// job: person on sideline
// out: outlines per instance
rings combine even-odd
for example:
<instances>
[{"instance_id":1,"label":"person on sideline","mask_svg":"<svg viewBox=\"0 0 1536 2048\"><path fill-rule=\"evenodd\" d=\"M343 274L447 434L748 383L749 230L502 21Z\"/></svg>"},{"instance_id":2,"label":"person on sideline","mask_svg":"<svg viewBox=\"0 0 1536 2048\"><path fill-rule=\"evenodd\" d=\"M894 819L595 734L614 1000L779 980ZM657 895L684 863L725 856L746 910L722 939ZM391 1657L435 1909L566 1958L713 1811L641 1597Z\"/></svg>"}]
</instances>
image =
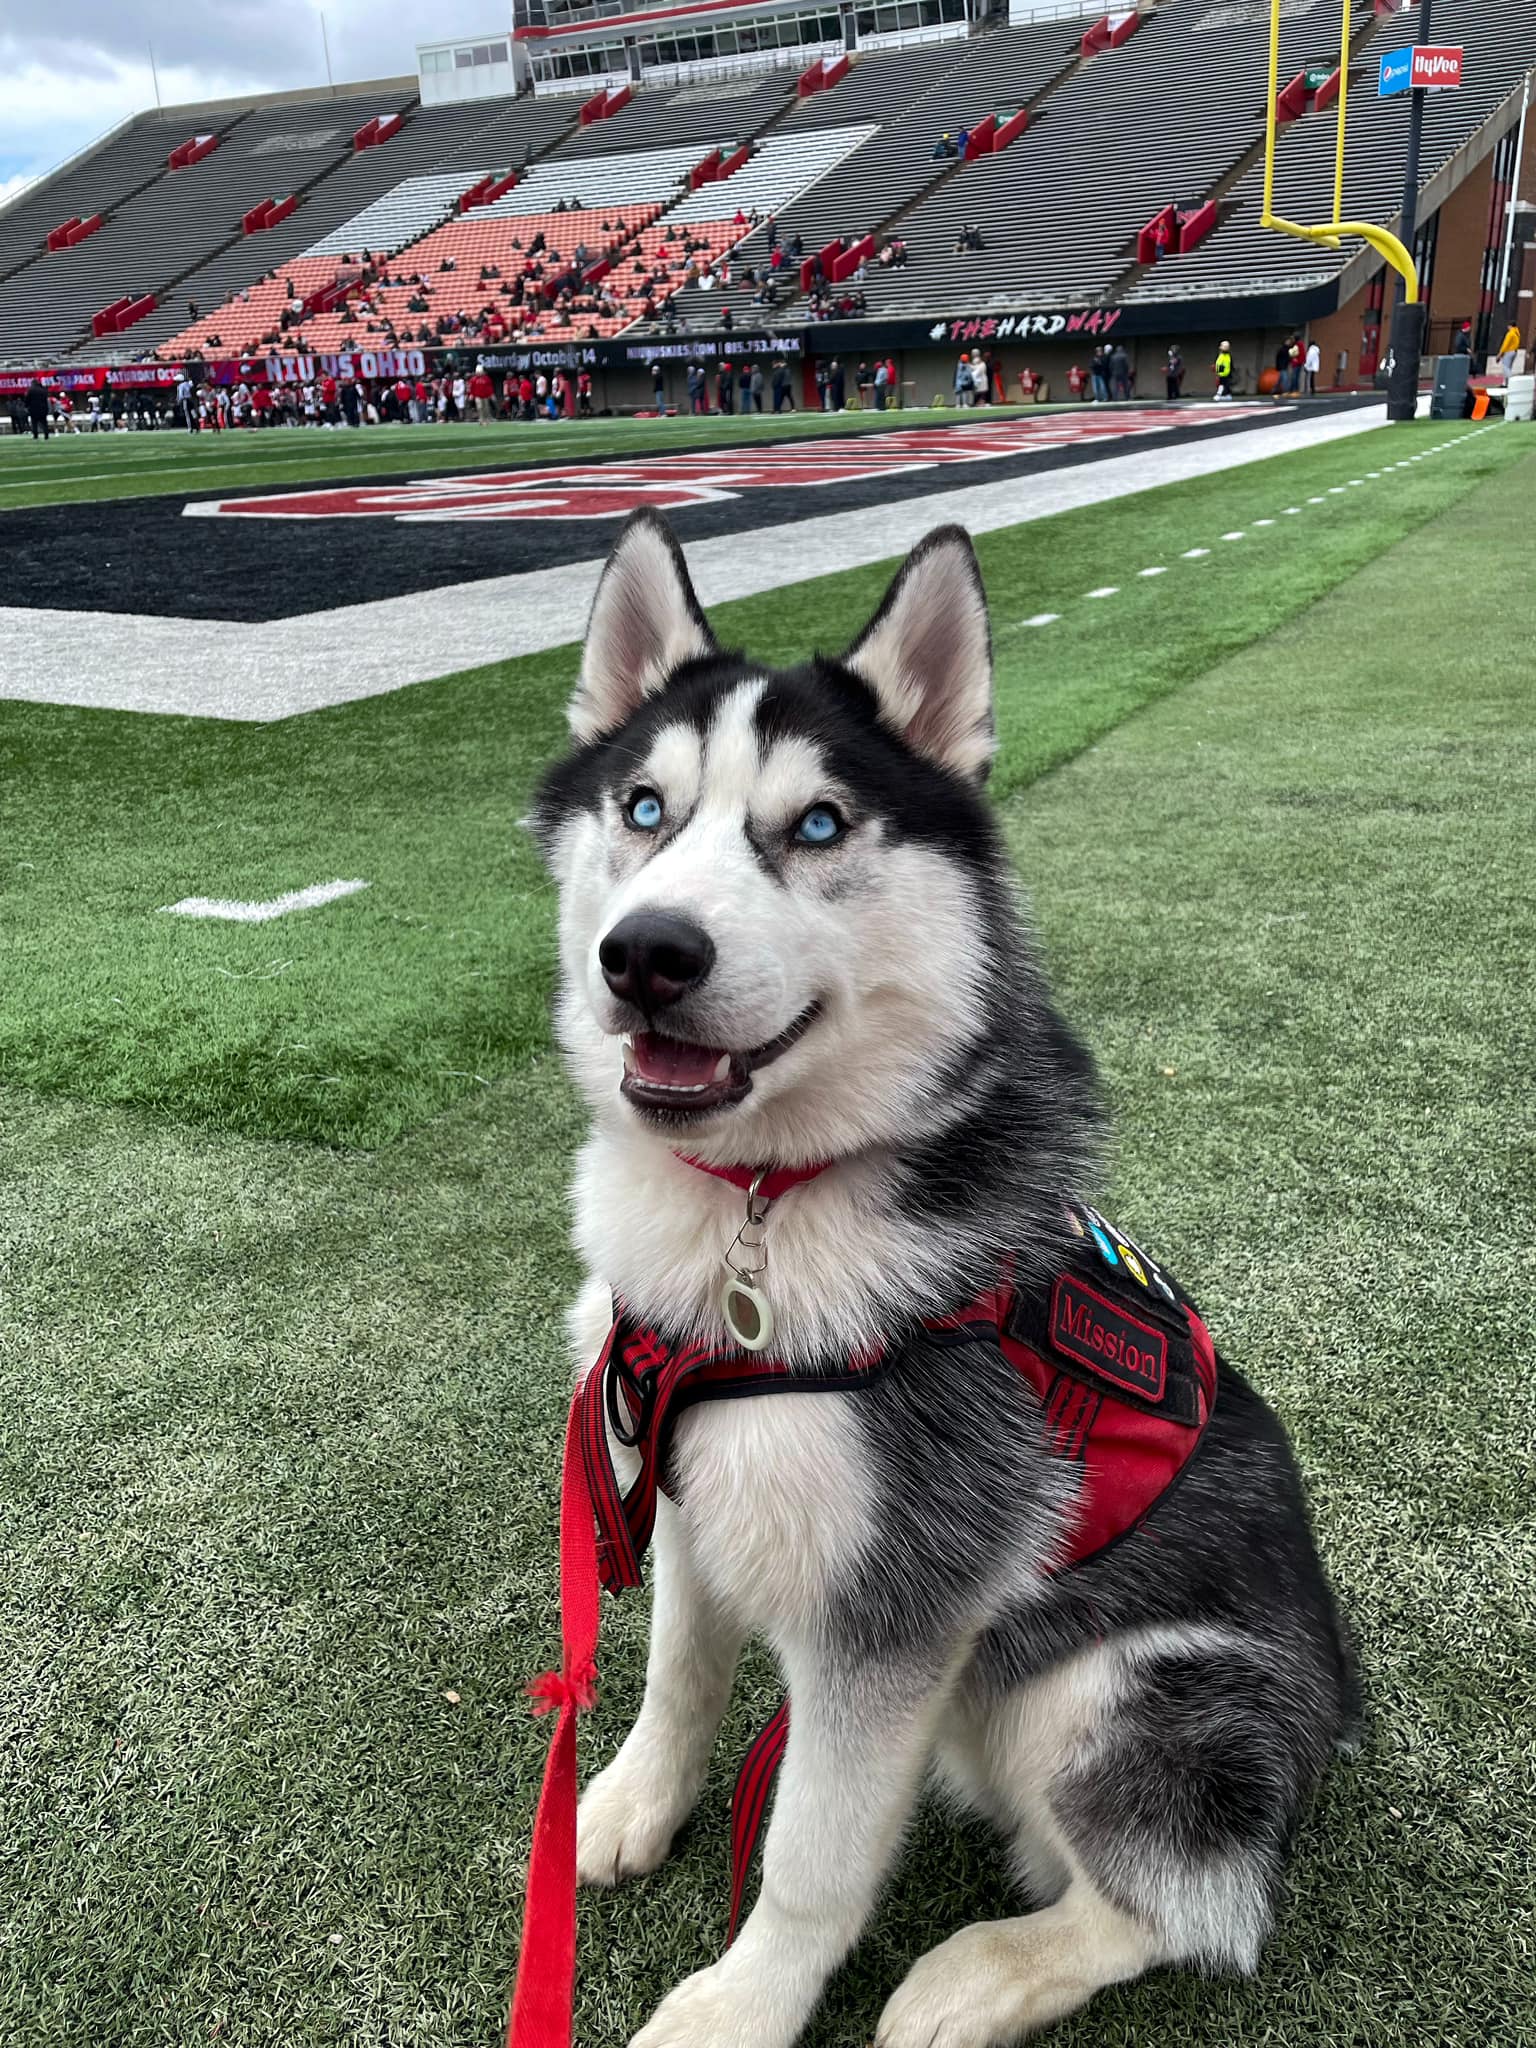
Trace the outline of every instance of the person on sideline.
<instances>
[{"instance_id":1,"label":"person on sideline","mask_svg":"<svg viewBox=\"0 0 1536 2048\"><path fill-rule=\"evenodd\" d=\"M1224 339L1217 353L1213 366L1217 384L1215 399L1219 402L1232 399L1233 360L1230 341Z\"/></svg>"},{"instance_id":2,"label":"person on sideline","mask_svg":"<svg viewBox=\"0 0 1536 2048\"><path fill-rule=\"evenodd\" d=\"M1515 361L1522 348L1522 340L1519 327L1511 321L1501 342L1499 350L1499 363L1506 380L1514 373Z\"/></svg>"},{"instance_id":3,"label":"person on sideline","mask_svg":"<svg viewBox=\"0 0 1536 2048\"><path fill-rule=\"evenodd\" d=\"M40 380L34 377L27 389L24 402L32 438L51 438L52 430L47 393Z\"/></svg>"},{"instance_id":4,"label":"person on sideline","mask_svg":"<svg viewBox=\"0 0 1536 2048\"><path fill-rule=\"evenodd\" d=\"M1179 347L1175 344L1169 347L1165 365L1166 395L1169 402L1181 400L1183 379L1186 373L1184 361Z\"/></svg>"},{"instance_id":5,"label":"person on sideline","mask_svg":"<svg viewBox=\"0 0 1536 2048\"><path fill-rule=\"evenodd\" d=\"M1321 368L1321 355L1320 344L1315 340L1311 340L1306 349L1303 369L1305 381L1306 394L1310 397L1316 396L1316 381Z\"/></svg>"}]
</instances>

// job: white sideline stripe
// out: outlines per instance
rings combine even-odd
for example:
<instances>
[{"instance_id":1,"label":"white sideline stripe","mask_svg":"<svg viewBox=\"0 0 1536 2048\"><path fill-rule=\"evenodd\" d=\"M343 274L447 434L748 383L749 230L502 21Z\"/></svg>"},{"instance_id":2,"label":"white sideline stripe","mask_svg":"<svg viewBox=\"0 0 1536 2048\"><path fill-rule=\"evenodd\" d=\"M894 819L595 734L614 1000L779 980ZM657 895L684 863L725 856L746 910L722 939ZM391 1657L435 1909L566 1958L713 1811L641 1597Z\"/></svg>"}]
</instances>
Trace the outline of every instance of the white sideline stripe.
<instances>
[{"instance_id":1,"label":"white sideline stripe","mask_svg":"<svg viewBox=\"0 0 1536 2048\"><path fill-rule=\"evenodd\" d=\"M269 723L580 641L610 536L603 534L588 560L266 622L205 621L69 610L0 607L0 697L126 711ZM1006 479L717 537L690 545L687 555L698 593L706 607L901 555L936 526L955 521L980 534L1348 438L1385 425L1385 407L1370 406L1162 449L1143 442L1127 453L1019 479Z\"/></svg>"},{"instance_id":2,"label":"white sideline stripe","mask_svg":"<svg viewBox=\"0 0 1536 2048\"><path fill-rule=\"evenodd\" d=\"M370 884L362 879L338 880L290 891L267 901L248 901L191 897L162 908L161 913L245 923L262 923L298 910L317 907L366 889Z\"/></svg>"}]
</instances>

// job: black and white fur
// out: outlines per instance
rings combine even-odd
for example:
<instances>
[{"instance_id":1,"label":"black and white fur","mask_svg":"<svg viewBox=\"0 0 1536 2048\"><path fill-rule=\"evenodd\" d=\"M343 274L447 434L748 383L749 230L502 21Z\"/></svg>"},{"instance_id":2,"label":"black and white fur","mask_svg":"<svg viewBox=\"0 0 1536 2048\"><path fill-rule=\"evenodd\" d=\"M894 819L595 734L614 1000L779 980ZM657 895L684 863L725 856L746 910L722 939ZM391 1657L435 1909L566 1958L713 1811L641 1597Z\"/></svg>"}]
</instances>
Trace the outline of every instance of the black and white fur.
<instances>
[{"instance_id":1,"label":"black and white fur","mask_svg":"<svg viewBox=\"0 0 1536 2048\"><path fill-rule=\"evenodd\" d=\"M593 1114L575 1178L576 1236L590 1275L570 1319L580 1361L595 1357L616 1298L667 1334L719 1337L721 1258L743 1215L738 1191L682 1162L835 1165L775 1204L768 1233L777 1352L798 1366L889 1342L900 1362L868 1390L694 1406L678 1425L656 1536L654 1615L645 1699L630 1735L581 1803L579 1875L600 1885L655 1869L696 1801L744 1640L767 1639L792 1690L792 1729L766 1842L760 1898L734 1948L667 1996L631 2048L790 2048L863 1927L929 1772L1003 1830L1031 1911L961 1930L915 1965L878 2022L879 2048L984 2048L1013 2041L1159 1963L1250 1971L1269 1926L1289 1834L1354 1709L1351 1670L1283 1431L1256 1395L1224 1366L1214 1420L1181 1483L1138 1534L1060 1577L1045 1574L1066 1510L1061 1469L1043 1454L1038 1399L998 1351L925 1344L915 1326L987 1285L1001 1253L1044 1273L1063 1247L1064 1197L1090 1189L1100 1133L1092 1064L1052 1007L1017 912L1014 880L981 791L993 747L989 633L980 576L967 536L951 527L922 543L847 654L776 672L716 646L666 523L642 512L627 525L601 581L571 715L576 748L546 779L535 818L561 893L560 1040ZM625 1035L640 1031L728 1052L749 1089L697 1115L622 1094ZM623 921L656 913L708 936L709 964L688 986L615 993L608 940ZM833 808L843 828L832 844L804 844L796 827L812 807ZM625 811L638 790L657 795L661 828L639 831ZM758 1069L748 1056L809 1016L804 1032Z\"/></svg>"}]
</instances>

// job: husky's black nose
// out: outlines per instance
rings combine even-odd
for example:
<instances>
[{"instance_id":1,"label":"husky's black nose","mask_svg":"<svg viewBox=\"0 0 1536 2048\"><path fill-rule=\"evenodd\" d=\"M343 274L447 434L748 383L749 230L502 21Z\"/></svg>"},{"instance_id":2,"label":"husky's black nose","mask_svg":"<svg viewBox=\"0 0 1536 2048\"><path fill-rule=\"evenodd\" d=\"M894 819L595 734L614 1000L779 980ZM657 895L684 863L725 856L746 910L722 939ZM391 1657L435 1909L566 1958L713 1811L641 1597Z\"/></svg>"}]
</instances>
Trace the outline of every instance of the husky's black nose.
<instances>
[{"instance_id":1,"label":"husky's black nose","mask_svg":"<svg viewBox=\"0 0 1536 2048\"><path fill-rule=\"evenodd\" d=\"M613 994L649 1013L670 1005L704 980L713 964L715 949L707 933L686 919L660 910L639 910L623 918L599 943L598 953L605 980Z\"/></svg>"}]
</instances>

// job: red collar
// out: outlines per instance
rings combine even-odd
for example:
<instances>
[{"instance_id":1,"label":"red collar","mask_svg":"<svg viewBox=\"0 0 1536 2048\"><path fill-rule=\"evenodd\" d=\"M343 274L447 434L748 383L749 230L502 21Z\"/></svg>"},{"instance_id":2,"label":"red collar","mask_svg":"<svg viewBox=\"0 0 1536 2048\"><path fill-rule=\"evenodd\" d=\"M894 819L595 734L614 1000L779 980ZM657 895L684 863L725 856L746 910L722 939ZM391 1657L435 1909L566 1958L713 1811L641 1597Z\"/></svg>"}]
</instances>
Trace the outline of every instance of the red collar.
<instances>
[{"instance_id":1,"label":"red collar","mask_svg":"<svg viewBox=\"0 0 1536 2048\"><path fill-rule=\"evenodd\" d=\"M762 1201L773 1202L793 1188L817 1178L836 1162L826 1160L801 1167L753 1167L738 1165L715 1165L681 1153L674 1153L675 1158L695 1169L727 1182L742 1192L748 1192L761 1173L762 1179L757 1194Z\"/></svg>"}]
</instances>

